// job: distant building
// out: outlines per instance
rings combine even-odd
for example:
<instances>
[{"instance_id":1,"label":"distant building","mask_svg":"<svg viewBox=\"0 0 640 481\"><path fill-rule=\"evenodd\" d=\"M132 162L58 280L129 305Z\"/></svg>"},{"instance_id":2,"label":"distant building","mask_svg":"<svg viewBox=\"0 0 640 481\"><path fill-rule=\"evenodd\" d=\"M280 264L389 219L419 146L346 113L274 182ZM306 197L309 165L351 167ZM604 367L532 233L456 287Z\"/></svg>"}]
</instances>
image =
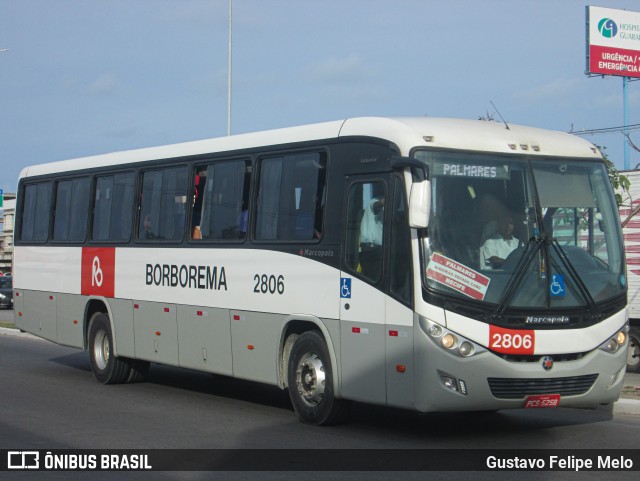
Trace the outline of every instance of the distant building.
<instances>
[{"instance_id":1,"label":"distant building","mask_svg":"<svg viewBox=\"0 0 640 481\"><path fill-rule=\"evenodd\" d=\"M4 196L3 206L0 210L0 272L5 273L12 273L13 248L14 229L16 198L16 194L11 194L5 193Z\"/></svg>"}]
</instances>

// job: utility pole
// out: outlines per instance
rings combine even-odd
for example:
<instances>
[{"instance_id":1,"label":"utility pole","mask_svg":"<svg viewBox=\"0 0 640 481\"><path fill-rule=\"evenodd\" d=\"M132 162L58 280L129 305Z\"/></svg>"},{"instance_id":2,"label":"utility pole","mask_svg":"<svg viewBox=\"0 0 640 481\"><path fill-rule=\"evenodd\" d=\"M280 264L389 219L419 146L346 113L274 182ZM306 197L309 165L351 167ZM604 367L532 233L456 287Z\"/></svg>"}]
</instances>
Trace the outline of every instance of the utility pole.
<instances>
[{"instance_id":1,"label":"utility pole","mask_svg":"<svg viewBox=\"0 0 640 481\"><path fill-rule=\"evenodd\" d=\"M627 77L623 77L623 116L624 128L623 135L625 136L624 149L624 170L630 170L630 154L629 143L627 140L629 133L627 129L629 124L628 99L628 86L629 80Z\"/></svg>"},{"instance_id":2,"label":"utility pole","mask_svg":"<svg viewBox=\"0 0 640 481\"><path fill-rule=\"evenodd\" d=\"M227 135L230 136L231 134L231 113L232 91L232 0L229 0L229 15L228 38L228 101L227 124Z\"/></svg>"}]
</instances>

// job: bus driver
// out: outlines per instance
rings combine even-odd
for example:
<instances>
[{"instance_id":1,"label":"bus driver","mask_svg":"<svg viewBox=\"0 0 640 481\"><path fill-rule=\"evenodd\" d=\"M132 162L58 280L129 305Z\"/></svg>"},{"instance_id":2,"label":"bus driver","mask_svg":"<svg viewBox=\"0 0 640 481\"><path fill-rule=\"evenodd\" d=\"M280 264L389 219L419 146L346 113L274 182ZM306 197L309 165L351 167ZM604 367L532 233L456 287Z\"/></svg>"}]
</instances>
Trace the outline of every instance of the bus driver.
<instances>
[{"instance_id":1,"label":"bus driver","mask_svg":"<svg viewBox=\"0 0 640 481\"><path fill-rule=\"evenodd\" d=\"M519 240L513 236L514 225L513 218L510 214L505 214L499 220L496 235L491 238L487 239L481 248L480 253L480 265L481 269L489 270L502 268L503 263L510 253L516 249L519 245Z\"/></svg>"}]
</instances>

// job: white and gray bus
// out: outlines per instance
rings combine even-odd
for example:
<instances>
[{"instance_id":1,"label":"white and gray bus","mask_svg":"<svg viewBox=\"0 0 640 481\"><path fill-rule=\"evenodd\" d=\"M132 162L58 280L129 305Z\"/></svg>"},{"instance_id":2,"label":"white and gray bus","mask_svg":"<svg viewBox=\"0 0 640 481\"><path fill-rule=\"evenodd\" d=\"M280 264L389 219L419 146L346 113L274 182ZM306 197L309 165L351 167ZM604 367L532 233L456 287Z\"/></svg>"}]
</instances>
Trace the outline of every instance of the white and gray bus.
<instances>
[{"instance_id":1,"label":"white and gray bus","mask_svg":"<svg viewBox=\"0 0 640 481\"><path fill-rule=\"evenodd\" d=\"M28 167L20 174L17 206L14 274L16 323L19 328L60 344L87 350L96 380L106 384L141 381L152 363L169 364L288 388L294 409L303 422L326 425L344 417L348 400L398 407L421 412L594 405L619 399L627 355L627 279L618 211L602 157L592 144L564 133L493 122L426 118L356 118L340 121L89 157Z\"/></svg>"}]
</instances>

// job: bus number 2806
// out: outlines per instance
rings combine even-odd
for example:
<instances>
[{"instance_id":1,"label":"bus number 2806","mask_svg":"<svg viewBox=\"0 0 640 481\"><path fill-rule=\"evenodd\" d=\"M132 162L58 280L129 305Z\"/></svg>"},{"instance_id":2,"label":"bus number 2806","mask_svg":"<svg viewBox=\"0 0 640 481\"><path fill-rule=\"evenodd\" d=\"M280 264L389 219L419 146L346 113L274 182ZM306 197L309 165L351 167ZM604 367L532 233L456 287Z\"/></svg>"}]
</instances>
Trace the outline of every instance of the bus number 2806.
<instances>
[{"instance_id":1,"label":"bus number 2806","mask_svg":"<svg viewBox=\"0 0 640 481\"><path fill-rule=\"evenodd\" d=\"M283 275L254 274L254 281L255 283L253 293L269 294L283 294L285 289L284 279Z\"/></svg>"},{"instance_id":2,"label":"bus number 2806","mask_svg":"<svg viewBox=\"0 0 640 481\"><path fill-rule=\"evenodd\" d=\"M529 355L533 354L535 350L535 330L514 330L501 328L494 325L490 325L490 339L489 348L494 351L508 354Z\"/></svg>"}]
</instances>

